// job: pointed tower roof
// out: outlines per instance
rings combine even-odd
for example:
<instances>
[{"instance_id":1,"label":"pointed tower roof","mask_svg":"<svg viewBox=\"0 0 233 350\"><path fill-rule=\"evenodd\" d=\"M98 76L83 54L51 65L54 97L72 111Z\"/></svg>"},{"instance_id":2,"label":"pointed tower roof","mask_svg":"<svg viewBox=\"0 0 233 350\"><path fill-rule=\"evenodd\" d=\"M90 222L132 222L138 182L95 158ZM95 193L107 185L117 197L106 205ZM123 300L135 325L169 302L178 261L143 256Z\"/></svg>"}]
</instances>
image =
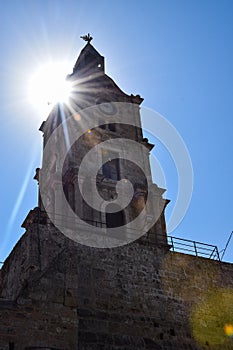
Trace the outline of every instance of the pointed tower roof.
<instances>
[{"instance_id":1,"label":"pointed tower roof","mask_svg":"<svg viewBox=\"0 0 233 350\"><path fill-rule=\"evenodd\" d=\"M100 55L98 51L90 44L90 40L82 50L77 60L73 69L73 74L84 75L92 73L104 73L104 57Z\"/></svg>"},{"instance_id":2,"label":"pointed tower roof","mask_svg":"<svg viewBox=\"0 0 233 350\"><path fill-rule=\"evenodd\" d=\"M92 38L89 33L87 35L80 37L87 43L80 53L78 58L74 66L72 74L67 76L67 80L72 81L73 86L77 86L73 94L73 99L74 103L78 102L81 106L81 100L86 103L81 107L84 108L91 104L101 100L102 102L106 101L125 102L140 104L144 100L138 95L128 95L121 90L117 85L109 76L105 74L104 57L90 44Z\"/></svg>"}]
</instances>

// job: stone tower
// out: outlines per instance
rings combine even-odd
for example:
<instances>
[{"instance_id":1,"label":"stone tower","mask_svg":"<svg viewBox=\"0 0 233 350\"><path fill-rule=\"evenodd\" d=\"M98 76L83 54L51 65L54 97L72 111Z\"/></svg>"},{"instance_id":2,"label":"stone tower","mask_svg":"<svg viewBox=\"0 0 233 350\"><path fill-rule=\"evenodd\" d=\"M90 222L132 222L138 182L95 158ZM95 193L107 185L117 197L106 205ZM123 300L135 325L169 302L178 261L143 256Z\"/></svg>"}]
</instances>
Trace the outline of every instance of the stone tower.
<instances>
[{"instance_id":1,"label":"stone tower","mask_svg":"<svg viewBox=\"0 0 233 350\"><path fill-rule=\"evenodd\" d=\"M153 145L143 138L140 117L141 96L126 95L104 72L104 59L90 43L90 35L83 37L88 41L76 63L72 74L66 78L72 83L72 94L68 105L57 104L40 128L44 136L43 160L41 169L37 169L35 178L39 183L39 197L38 206L30 211L23 224L25 232L6 260L0 272L0 350L179 350L232 350L232 339L223 331L233 326L233 265L170 251L167 242L164 211L167 202L161 197L164 191L152 183L149 161L149 153ZM136 222L136 228L130 222Z\"/></svg>"},{"instance_id":2,"label":"stone tower","mask_svg":"<svg viewBox=\"0 0 233 350\"><path fill-rule=\"evenodd\" d=\"M104 243L99 242L100 236L105 239L107 246L118 246L134 240L147 233L147 239L156 242L161 245L166 245L166 232L164 216L165 200L161 197L164 191L152 183L149 154L153 146L143 136L141 127L140 106L143 100L139 95L126 95L104 71L104 59L88 41L81 52L73 69L73 73L66 78L71 84L71 95L68 104L58 104L40 128L44 137L44 155L42 169L43 175L38 176L41 196L43 200L39 199L39 207L42 212L48 214L50 220L66 235L73 239L75 234L77 242L92 246L105 247ZM90 237L90 242L82 240L84 235ZM88 159L82 163L89 153ZM99 234L95 231L99 228Z\"/></svg>"}]
</instances>

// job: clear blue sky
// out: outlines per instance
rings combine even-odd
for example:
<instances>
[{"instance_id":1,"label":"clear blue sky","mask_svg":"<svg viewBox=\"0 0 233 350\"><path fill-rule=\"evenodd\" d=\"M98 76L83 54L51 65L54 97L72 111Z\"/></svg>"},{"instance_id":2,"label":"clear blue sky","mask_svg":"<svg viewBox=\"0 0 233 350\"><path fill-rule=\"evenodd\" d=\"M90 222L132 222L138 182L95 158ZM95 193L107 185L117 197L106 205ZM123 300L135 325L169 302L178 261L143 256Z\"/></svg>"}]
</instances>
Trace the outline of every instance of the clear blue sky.
<instances>
[{"instance_id":1,"label":"clear blue sky","mask_svg":"<svg viewBox=\"0 0 233 350\"><path fill-rule=\"evenodd\" d=\"M29 104L27 97L27 90L29 79L39 65L51 59L58 61L67 60L71 62L70 71L84 43L80 40L79 36L90 32L94 37L93 44L100 53L105 56L106 72L126 93L140 94L144 99L143 105L159 112L171 122L183 137L191 156L194 173L194 189L191 203L187 213L182 222L172 235L217 245L220 250L224 247L230 233L233 229L232 211L233 189L232 141L233 95L233 2L229 0L154 0L142 1L120 0L116 1L12 0L1 2L0 21L1 54L0 60L1 166L1 182L0 226L1 234L0 260L3 261L24 231L20 227L29 210L37 206L37 184L33 179L34 169L41 165L41 154L42 136L38 130L41 123L46 117ZM158 143L154 150L166 173L167 189L166 197L172 200L167 213L168 217L177 194L177 177L174 166L162 146ZM225 256L225 260L233 262L233 239Z\"/></svg>"}]
</instances>

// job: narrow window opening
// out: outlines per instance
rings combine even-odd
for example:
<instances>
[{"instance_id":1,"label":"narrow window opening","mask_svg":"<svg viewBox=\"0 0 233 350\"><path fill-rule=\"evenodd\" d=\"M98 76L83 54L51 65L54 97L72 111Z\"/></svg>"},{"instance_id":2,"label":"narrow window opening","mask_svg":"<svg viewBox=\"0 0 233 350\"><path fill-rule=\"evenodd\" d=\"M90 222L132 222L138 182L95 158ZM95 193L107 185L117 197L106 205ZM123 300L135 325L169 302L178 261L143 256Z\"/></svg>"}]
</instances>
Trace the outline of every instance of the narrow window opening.
<instances>
[{"instance_id":1,"label":"narrow window opening","mask_svg":"<svg viewBox=\"0 0 233 350\"><path fill-rule=\"evenodd\" d=\"M114 180L119 180L120 178L120 171L118 155L117 153L106 149L103 149L102 152L102 165L103 163L102 170L102 174L107 178Z\"/></svg>"},{"instance_id":2,"label":"narrow window opening","mask_svg":"<svg viewBox=\"0 0 233 350\"><path fill-rule=\"evenodd\" d=\"M103 124L99 126L101 129L108 130L112 132L116 132L116 124L114 123L108 123L106 120L105 124Z\"/></svg>"},{"instance_id":3,"label":"narrow window opening","mask_svg":"<svg viewBox=\"0 0 233 350\"><path fill-rule=\"evenodd\" d=\"M117 131L116 130L116 127L114 123L110 123L109 126L109 130L113 132Z\"/></svg>"},{"instance_id":4,"label":"narrow window opening","mask_svg":"<svg viewBox=\"0 0 233 350\"><path fill-rule=\"evenodd\" d=\"M120 227L125 225L125 218L123 210L117 205L113 203L112 204L108 204L106 208L106 226L107 228L111 228ZM108 212L109 209L114 210L114 212Z\"/></svg>"}]
</instances>

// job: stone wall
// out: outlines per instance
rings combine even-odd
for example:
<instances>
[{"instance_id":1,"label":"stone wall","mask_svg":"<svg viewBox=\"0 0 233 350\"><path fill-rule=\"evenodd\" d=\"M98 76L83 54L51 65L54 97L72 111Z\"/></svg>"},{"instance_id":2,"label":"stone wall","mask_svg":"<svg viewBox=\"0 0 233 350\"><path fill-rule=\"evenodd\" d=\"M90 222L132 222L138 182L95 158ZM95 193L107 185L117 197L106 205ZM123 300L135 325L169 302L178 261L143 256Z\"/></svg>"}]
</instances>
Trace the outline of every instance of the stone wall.
<instances>
[{"instance_id":1,"label":"stone wall","mask_svg":"<svg viewBox=\"0 0 233 350\"><path fill-rule=\"evenodd\" d=\"M22 305L12 302L3 299L0 303L0 349L5 350L14 349L18 350L31 349L53 349L55 344L56 349L76 349L77 341L77 314L75 309L68 308L60 304L53 303L52 305L46 304L35 304Z\"/></svg>"},{"instance_id":2,"label":"stone wall","mask_svg":"<svg viewBox=\"0 0 233 350\"><path fill-rule=\"evenodd\" d=\"M15 349L43 347L48 349L85 350L109 349L113 350L128 349L158 349L165 350L186 349L195 350L202 349L225 350L233 349L232 339L227 334L227 326L233 323L233 265L183 254L169 252L142 239L123 247L111 249L96 249L76 244L63 236L52 226L32 224L2 268L2 297L12 300L9 307L9 301L2 300L0 307L1 322L0 349L9 349L9 343L14 341ZM35 267L22 284L20 274L22 274L28 243L34 242L30 248ZM22 270L17 269L18 264Z\"/></svg>"}]
</instances>

